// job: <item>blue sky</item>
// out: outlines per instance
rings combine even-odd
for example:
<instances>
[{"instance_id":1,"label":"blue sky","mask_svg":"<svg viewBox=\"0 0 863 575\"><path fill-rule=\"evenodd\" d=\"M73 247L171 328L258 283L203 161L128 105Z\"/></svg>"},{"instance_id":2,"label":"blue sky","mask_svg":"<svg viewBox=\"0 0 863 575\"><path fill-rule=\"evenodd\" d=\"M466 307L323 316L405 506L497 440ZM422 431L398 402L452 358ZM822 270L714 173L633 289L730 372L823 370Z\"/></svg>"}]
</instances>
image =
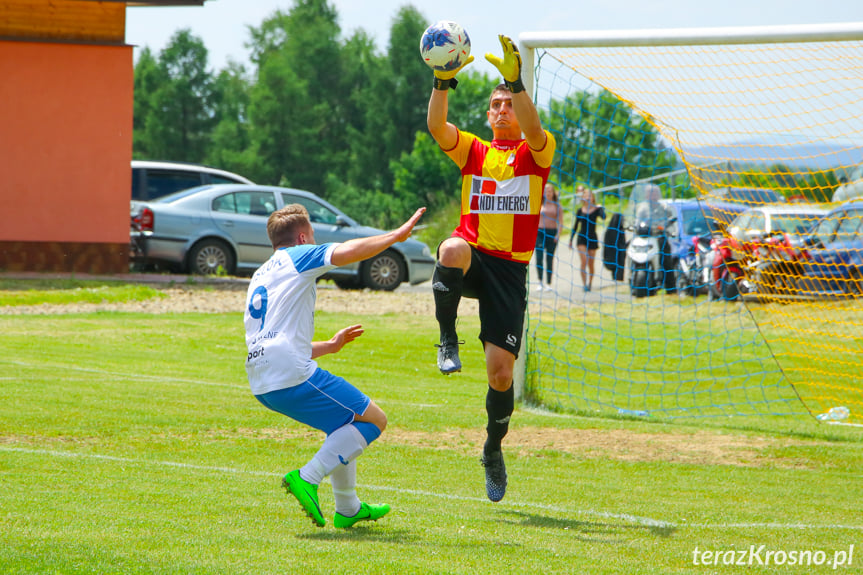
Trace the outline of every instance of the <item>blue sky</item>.
<instances>
[{"instance_id":1,"label":"blue sky","mask_svg":"<svg viewBox=\"0 0 863 575\"><path fill-rule=\"evenodd\" d=\"M429 23L444 19L458 21L469 33L477 60L473 65L479 70L491 74L496 72L481 56L488 51L498 52L497 34L504 33L516 39L521 32L559 30L600 30L732 26L752 26L863 22L863 0L734 0L712 1L686 0L533 0L528 2L511 0L442 0L409 2L405 0L331 0L339 14L343 34L348 35L357 28L363 28L375 38L380 49L385 50L389 40L388 33L392 19L401 6L413 3L428 19ZM248 51L243 45L249 40L248 26L257 26L277 9L289 10L293 0L208 0L203 7L171 7L167 8L127 7L126 40L129 44L149 47L158 53L178 29L189 28L207 44L211 68L222 69L230 59L247 63ZM418 50L418 43L404 48Z\"/></svg>"}]
</instances>

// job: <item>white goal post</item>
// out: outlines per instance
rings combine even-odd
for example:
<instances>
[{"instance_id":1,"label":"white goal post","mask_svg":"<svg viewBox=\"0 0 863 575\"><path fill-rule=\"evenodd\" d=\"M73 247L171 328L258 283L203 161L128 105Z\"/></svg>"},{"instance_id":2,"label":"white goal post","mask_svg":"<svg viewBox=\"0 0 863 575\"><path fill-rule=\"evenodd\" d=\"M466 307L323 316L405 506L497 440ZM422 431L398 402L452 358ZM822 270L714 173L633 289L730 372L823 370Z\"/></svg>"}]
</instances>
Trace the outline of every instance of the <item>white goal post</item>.
<instances>
[{"instance_id":1,"label":"white goal post","mask_svg":"<svg viewBox=\"0 0 863 575\"><path fill-rule=\"evenodd\" d=\"M709 202L744 188L769 189L781 201L810 203L823 215L840 206L833 193L863 167L863 22L827 24L669 29L524 31L518 35L525 87L559 144L551 175L559 191L567 228L579 205L573 201L575 190L583 184L596 195L655 180L668 200ZM556 289L529 295L524 345L515 367L516 398L556 403L566 409L637 411L671 417L822 413L834 406L851 406L851 421L863 421L863 387L860 377L863 351L863 294L810 290L783 280L770 287L797 291L784 300L774 298L781 306L748 309L749 301L708 305L705 298L644 297L615 272L610 279L597 261L593 287L584 278L583 258L561 238L553 269ZM618 196L607 195L614 210L622 211ZM686 284L686 295L697 293L694 285ZM862 285L852 273L848 286ZM676 286L661 285L667 296ZM787 304L795 296L800 305Z\"/></svg>"},{"instance_id":2,"label":"white goal post","mask_svg":"<svg viewBox=\"0 0 863 575\"><path fill-rule=\"evenodd\" d=\"M546 31L524 32L519 34L519 44L524 60L524 70L535 70L537 48L580 48L639 46L667 46L782 43L828 41L851 41L863 39L863 22L849 23L744 27L686 28L589 31ZM524 79L526 90L534 96L534 74L528 73Z\"/></svg>"}]
</instances>

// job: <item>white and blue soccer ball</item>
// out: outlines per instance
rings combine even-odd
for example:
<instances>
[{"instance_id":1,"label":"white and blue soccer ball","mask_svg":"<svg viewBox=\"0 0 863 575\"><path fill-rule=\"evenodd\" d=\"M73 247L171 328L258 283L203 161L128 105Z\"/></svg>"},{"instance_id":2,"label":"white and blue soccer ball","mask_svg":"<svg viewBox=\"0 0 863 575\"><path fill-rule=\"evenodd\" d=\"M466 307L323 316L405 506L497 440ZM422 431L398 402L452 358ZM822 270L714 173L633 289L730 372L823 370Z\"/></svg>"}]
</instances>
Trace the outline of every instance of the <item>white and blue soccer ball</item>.
<instances>
[{"instance_id":1,"label":"white and blue soccer ball","mask_svg":"<svg viewBox=\"0 0 863 575\"><path fill-rule=\"evenodd\" d=\"M450 21L439 21L426 29L422 36L420 44L420 50L423 60L433 69L439 71L452 71L462 66L469 56L471 48L470 40L467 33L458 23Z\"/></svg>"}]
</instances>

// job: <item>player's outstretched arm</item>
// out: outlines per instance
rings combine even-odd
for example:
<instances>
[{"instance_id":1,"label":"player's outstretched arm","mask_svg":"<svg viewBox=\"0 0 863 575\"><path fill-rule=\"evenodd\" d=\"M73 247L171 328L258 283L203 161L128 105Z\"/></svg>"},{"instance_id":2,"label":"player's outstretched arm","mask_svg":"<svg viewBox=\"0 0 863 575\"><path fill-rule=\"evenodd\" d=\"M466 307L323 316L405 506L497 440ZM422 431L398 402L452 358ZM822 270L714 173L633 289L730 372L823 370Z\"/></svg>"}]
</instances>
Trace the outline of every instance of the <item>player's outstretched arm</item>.
<instances>
[{"instance_id":1,"label":"player's outstretched arm","mask_svg":"<svg viewBox=\"0 0 863 575\"><path fill-rule=\"evenodd\" d=\"M522 62L520 54L516 45L510 38L504 35L498 35L503 51L503 59L491 53L486 54L486 59L498 69L513 94L512 101L514 112L528 145L535 150L542 150L546 143L546 134L542 127L538 113L530 97L525 90L522 81Z\"/></svg>"},{"instance_id":2,"label":"player's outstretched arm","mask_svg":"<svg viewBox=\"0 0 863 575\"><path fill-rule=\"evenodd\" d=\"M341 350L344 346L360 336L364 333L362 325L358 325L349 326L337 332L330 340L326 341L312 342L312 359L328 354L335 353Z\"/></svg>"},{"instance_id":3,"label":"player's outstretched arm","mask_svg":"<svg viewBox=\"0 0 863 575\"><path fill-rule=\"evenodd\" d=\"M447 121L448 109L448 98L446 90L433 89L429 104L427 115L427 123L429 131L432 136L441 148L447 150L451 150L457 144L458 138L458 132L456 126Z\"/></svg>"},{"instance_id":4,"label":"player's outstretched arm","mask_svg":"<svg viewBox=\"0 0 863 575\"><path fill-rule=\"evenodd\" d=\"M434 71L434 87L430 98L427 116L427 124L431 135L442 148L447 150L452 148L456 145L458 136L456 126L447 121L448 109L448 89L455 89L456 84L455 75L473 61L474 57L470 55L461 67L451 71Z\"/></svg>"},{"instance_id":5,"label":"player's outstretched arm","mask_svg":"<svg viewBox=\"0 0 863 575\"><path fill-rule=\"evenodd\" d=\"M379 235L361 238L356 238L337 245L333 252L331 262L337 266L342 266L367 259L381 252L392 245L405 240L409 238L414 227L427 208L422 208L417 210L414 215L397 229Z\"/></svg>"}]
</instances>

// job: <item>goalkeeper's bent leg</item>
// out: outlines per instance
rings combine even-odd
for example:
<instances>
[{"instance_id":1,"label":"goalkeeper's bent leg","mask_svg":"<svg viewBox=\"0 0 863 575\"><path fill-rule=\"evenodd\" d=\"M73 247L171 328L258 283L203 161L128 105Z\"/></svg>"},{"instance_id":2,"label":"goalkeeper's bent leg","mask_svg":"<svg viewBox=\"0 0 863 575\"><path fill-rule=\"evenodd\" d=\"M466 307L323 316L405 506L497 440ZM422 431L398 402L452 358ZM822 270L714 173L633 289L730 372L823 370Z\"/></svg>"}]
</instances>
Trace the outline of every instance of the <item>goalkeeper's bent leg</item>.
<instances>
[{"instance_id":1,"label":"goalkeeper's bent leg","mask_svg":"<svg viewBox=\"0 0 863 575\"><path fill-rule=\"evenodd\" d=\"M445 267L438 262L435 266L433 277L433 291L435 302L435 317L439 324L441 343L453 343L457 342L456 322L460 300L462 295L464 275L463 269L456 267Z\"/></svg>"}]
</instances>

